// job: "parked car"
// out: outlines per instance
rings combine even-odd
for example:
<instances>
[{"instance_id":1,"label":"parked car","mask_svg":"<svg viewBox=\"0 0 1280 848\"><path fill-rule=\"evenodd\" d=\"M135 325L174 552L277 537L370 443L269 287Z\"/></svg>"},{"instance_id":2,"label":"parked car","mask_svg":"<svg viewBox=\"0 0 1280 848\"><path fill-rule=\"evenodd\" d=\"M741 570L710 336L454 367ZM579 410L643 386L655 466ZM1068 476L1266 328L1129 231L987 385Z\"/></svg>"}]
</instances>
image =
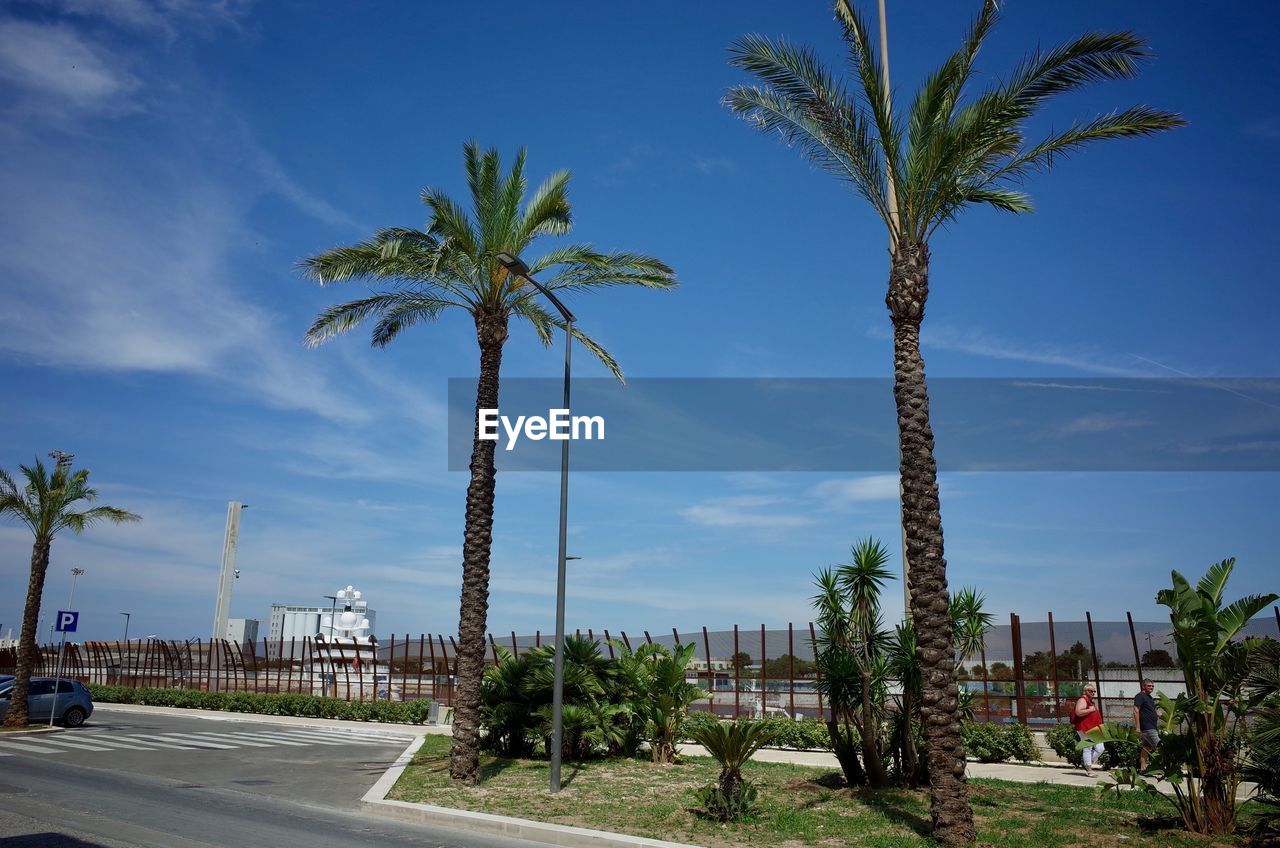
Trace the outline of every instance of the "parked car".
<instances>
[{"instance_id":1,"label":"parked car","mask_svg":"<svg viewBox=\"0 0 1280 848\"><path fill-rule=\"evenodd\" d=\"M92 714L94 707L89 690L78 681L64 678L32 677L29 683L27 703L30 722L47 722L55 706L56 693L56 721L69 727L78 727ZM11 676L6 680L0 680L0 721L6 716L10 706L14 681Z\"/></svg>"}]
</instances>

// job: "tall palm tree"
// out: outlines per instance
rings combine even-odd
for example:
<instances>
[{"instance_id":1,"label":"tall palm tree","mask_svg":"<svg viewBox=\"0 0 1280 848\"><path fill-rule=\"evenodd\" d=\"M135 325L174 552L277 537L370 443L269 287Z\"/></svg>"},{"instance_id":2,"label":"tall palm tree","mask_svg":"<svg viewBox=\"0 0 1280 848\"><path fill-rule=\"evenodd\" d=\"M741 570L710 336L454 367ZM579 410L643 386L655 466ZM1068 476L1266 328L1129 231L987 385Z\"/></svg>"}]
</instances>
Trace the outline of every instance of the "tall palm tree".
<instances>
[{"instance_id":1,"label":"tall palm tree","mask_svg":"<svg viewBox=\"0 0 1280 848\"><path fill-rule=\"evenodd\" d=\"M996 3L986 0L963 43L922 85L904 116L894 113L865 19L847 0L836 0L835 9L847 45L852 79L847 82L825 69L812 50L756 35L740 38L732 48L732 64L755 75L764 85L732 87L725 100L732 110L764 132L775 133L817 165L850 182L889 228L890 264L886 302L894 328L894 395L898 413L903 517L911 579L911 606L924 674L923 698L935 837L947 846L972 841L974 832L967 796L950 633L943 541L928 400L919 335L929 291L929 239L935 231L970 206L986 205L1010 212L1030 212L1030 198L1016 187L1021 180L1095 141L1149 135L1184 124L1176 114L1139 105L1097 117L1032 142L1025 139L1026 124L1054 97L1098 82L1133 78L1149 54L1144 40L1131 33L1088 33L1046 52L1037 50L1016 66L1008 78L973 96L966 92L976 56L998 17Z\"/></svg>"},{"instance_id":2,"label":"tall palm tree","mask_svg":"<svg viewBox=\"0 0 1280 848\"><path fill-rule=\"evenodd\" d=\"M60 531L69 530L77 534L104 520L116 524L140 520L140 516L122 509L109 506L96 506L81 512L73 509L79 502L92 503L99 494L88 485L89 470L85 469L72 472L69 466L56 465L51 476L37 457L33 466L19 466L26 484L20 488L8 473L0 468L0 517L13 517L30 528L34 535L29 582L20 635L11 704L4 726L24 726L28 723L27 692L36 657L36 628L53 539Z\"/></svg>"},{"instance_id":3,"label":"tall palm tree","mask_svg":"<svg viewBox=\"0 0 1280 848\"><path fill-rule=\"evenodd\" d=\"M565 235L571 228L567 170L550 175L526 202L525 153L523 149L505 174L496 148L482 152L473 140L463 145L472 214L442 191L428 188L420 196L430 213L425 229L389 228L356 245L331 249L301 262L304 273L321 284L358 280L386 285L388 289L324 310L305 335L313 346L354 328L367 318L377 317L371 336L374 347L385 347L406 328L435 320L447 309L456 308L472 315L481 358L475 409L498 408L500 364L512 316L529 322L543 344L550 344L554 328L565 325L540 304L536 290L504 268L494 256L501 251L518 255L539 237ZM451 777L474 784L479 778L479 728L495 486L494 441L480 439L475 433L466 501L455 715L450 764ZM605 286L630 285L667 289L677 284L672 270L658 259L631 252L600 253L584 243L556 247L529 266L546 288L555 291L587 290ZM574 327L574 336L621 380L619 366L602 347Z\"/></svg>"}]
</instances>

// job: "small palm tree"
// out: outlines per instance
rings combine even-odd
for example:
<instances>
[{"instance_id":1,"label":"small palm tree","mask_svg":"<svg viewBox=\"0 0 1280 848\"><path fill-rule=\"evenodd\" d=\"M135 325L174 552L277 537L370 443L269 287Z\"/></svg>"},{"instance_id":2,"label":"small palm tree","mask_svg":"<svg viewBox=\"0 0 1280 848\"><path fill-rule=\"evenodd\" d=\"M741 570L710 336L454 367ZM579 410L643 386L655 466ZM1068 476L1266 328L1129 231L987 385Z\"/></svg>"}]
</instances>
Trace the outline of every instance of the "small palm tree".
<instances>
[{"instance_id":1,"label":"small palm tree","mask_svg":"<svg viewBox=\"0 0 1280 848\"><path fill-rule=\"evenodd\" d=\"M474 141L464 144L464 157L472 208L471 215L441 190L426 189L421 196L430 213L425 230L389 228L356 245L336 248L302 261L303 272L321 284L358 280L387 285L389 289L329 308L319 315L305 336L310 344L317 345L376 317L371 343L384 348L409 327L434 321L449 309L465 311L473 320L481 356L475 409L498 409L500 366L512 316L529 322L542 343L550 345L554 329L564 324L541 305L536 291L521 278L513 275L495 258L500 253L520 254L540 237L565 235L571 228L567 170L552 174L526 201L525 150L520 150L510 171L505 174L496 148L482 153ZM495 483L494 442L480 439L474 434L465 515L455 714L450 761L450 776L472 784L479 779L480 690L484 667ZM529 265L546 288L560 293L623 285L668 289L676 284L672 270L658 259L631 252L602 253L582 243L557 247ZM621 380L619 364L598 344L575 328L573 335Z\"/></svg>"},{"instance_id":2,"label":"small palm tree","mask_svg":"<svg viewBox=\"0 0 1280 848\"><path fill-rule=\"evenodd\" d=\"M633 693L636 714L642 721L651 746L651 756L654 763L668 764L675 761L675 744L691 703L709 697L710 693L687 680L687 669L695 650L694 644L676 646L674 652L659 644L647 643L632 651L620 641L610 641L619 652L618 664L621 676L628 681Z\"/></svg>"},{"instance_id":3,"label":"small palm tree","mask_svg":"<svg viewBox=\"0 0 1280 848\"><path fill-rule=\"evenodd\" d=\"M139 516L125 510L109 506L98 506L80 512L73 509L79 502L92 503L99 493L88 485L89 472L86 468L72 472L69 466L57 463L51 476L37 457L32 466L19 466L26 483L20 488L6 471L0 469L0 517L14 517L34 533L29 582L20 635L10 707L4 726L24 726L28 723L27 693L36 655L36 628L53 539L60 531L67 530L79 534L92 525L105 521L116 524L140 520Z\"/></svg>"},{"instance_id":4,"label":"small palm tree","mask_svg":"<svg viewBox=\"0 0 1280 848\"><path fill-rule=\"evenodd\" d=\"M744 720L731 722L717 722L698 726L690 732L693 740L704 747L722 766L714 792L703 792L703 802L708 808L707 813L723 820L735 819L750 806L751 794L741 772L742 767L757 751L774 739L779 731L765 722Z\"/></svg>"},{"instance_id":5,"label":"small palm tree","mask_svg":"<svg viewBox=\"0 0 1280 848\"><path fill-rule=\"evenodd\" d=\"M964 759L956 697L942 531L931 425L920 334L929 292L929 240L935 231L971 207L984 205L1011 212L1030 212L1030 198L1017 187L1021 180L1096 141L1150 135L1184 124L1176 114L1139 106L1104 115L1028 143L1026 125L1052 98L1098 82L1133 78L1150 54L1144 41L1132 33L1091 33L1022 60L1008 79L971 98L966 93L977 55L997 19L997 3L986 0L961 47L928 78L904 113L895 113L865 21L849 0L836 0L835 9L848 49L853 79L848 84L825 69L812 50L758 36L742 37L732 48L732 64L755 75L764 85L733 87L727 94L729 108L764 132L775 133L816 164L848 182L870 204L889 230L890 266L886 303L892 320L904 530L911 571L911 608L924 669L924 713L929 752L933 836L946 846L972 842L975 833L964 780Z\"/></svg>"}]
</instances>

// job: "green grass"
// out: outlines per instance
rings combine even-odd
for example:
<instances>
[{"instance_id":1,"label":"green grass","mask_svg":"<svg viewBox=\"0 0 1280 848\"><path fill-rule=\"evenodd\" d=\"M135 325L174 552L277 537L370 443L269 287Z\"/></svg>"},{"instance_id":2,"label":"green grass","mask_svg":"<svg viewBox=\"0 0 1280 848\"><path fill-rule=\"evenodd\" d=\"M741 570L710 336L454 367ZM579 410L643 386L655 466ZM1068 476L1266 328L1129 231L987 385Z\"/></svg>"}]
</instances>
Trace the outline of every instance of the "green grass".
<instances>
[{"instance_id":1,"label":"green grass","mask_svg":"<svg viewBox=\"0 0 1280 848\"><path fill-rule=\"evenodd\" d=\"M548 794L549 767L545 761L483 758L483 780L475 787L456 786L448 779L448 737L430 735L389 798L724 848L732 846L858 846L868 848L894 848L930 845L927 795L915 791L853 792L843 786L838 773L812 767L749 762L743 772L761 791L757 810L750 819L725 825L703 819L697 814L694 792L719 774L714 759L689 757L676 766L656 766L642 760L605 760L564 764L562 793ZM1077 846L1195 846L1201 848L1244 845L1238 838L1209 839L1185 834L1170 817L1172 808L1161 800L1134 793L1099 797L1094 789L976 779L970 783L980 845L1008 848L1065 848Z\"/></svg>"}]
</instances>

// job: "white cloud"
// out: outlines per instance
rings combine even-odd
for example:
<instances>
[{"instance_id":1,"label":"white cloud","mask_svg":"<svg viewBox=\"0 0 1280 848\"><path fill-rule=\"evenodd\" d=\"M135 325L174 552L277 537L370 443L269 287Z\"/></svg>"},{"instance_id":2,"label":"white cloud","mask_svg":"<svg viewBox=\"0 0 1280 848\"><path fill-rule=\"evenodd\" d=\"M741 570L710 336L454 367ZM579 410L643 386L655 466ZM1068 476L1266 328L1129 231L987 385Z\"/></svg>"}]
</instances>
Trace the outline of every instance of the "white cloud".
<instances>
[{"instance_id":1,"label":"white cloud","mask_svg":"<svg viewBox=\"0 0 1280 848\"><path fill-rule=\"evenodd\" d=\"M697 525L722 528L749 528L766 529L797 528L813 524L815 520L807 516L778 512L775 507L784 502L778 498L755 496L737 496L713 499L681 510L680 514L687 520Z\"/></svg>"},{"instance_id":2,"label":"white cloud","mask_svg":"<svg viewBox=\"0 0 1280 848\"><path fill-rule=\"evenodd\" d=\"M980 329L950 326L941 322L926 323L922 335L922 346L927 350L933 348L957 352L987 358L1065 368L1096 374L1120 377L1134 377L1151 376L1151 372L1119 364L1117 358L1086 345L1066 346L1043 343L1029 344L999 338ZM867 335L873 338L890 338L889 331L876 324L868 330Z\"/></svg>"},{"instance_id":3,"label":"white cloud","mask_svg":"<svg viewBox=\"0 0 1280 848\"><path fill-rule=\"evenodd\" d=\"M899 499L899 477L895 474L883 474L859 477L845 480L826 480L816 485L809 491L808 495L825 503L837 505L876 501L895 500Z\"/></svg>"},{"instance_id":4,"label":"white cloud","mask_svg":"<svg viewBox=\"0 0 1280 848\"><path fill-rule=\"evenodd\" d=\"M122 60L104 47L88 43L68 27L20 20L0 20L0 79L6 80L18 94L21 110L51 117L64 117L66 113L118 113L136 108L130 97L139 86L138 79L124 69Z\"/></svg>"},{"instance_id":5,"label":"white cloud","mask_svg":"<svg viewBox=\"0 0 1280 848\"><path fill-rule=\"evenodd\" d=\"M194 32L204 34L218 27L237 27L245 14L253 5L253 0L40 0L40 4L66 15L97 18L122 28L159 33L170 39L177 37L180 32Z\"/></svg>"},{"instance_id":6,"label":"white cloud","mask_svg":"<svg viewBox=\"0 0 1280 848\"><path fill-rule=\"evenodd\" d=\"M1061 433L1066 434L1097 433L1148 426L1151 422L1115 414L1093 413L1078 417L1062 426Z\"/></svg>"}]
</instances>

